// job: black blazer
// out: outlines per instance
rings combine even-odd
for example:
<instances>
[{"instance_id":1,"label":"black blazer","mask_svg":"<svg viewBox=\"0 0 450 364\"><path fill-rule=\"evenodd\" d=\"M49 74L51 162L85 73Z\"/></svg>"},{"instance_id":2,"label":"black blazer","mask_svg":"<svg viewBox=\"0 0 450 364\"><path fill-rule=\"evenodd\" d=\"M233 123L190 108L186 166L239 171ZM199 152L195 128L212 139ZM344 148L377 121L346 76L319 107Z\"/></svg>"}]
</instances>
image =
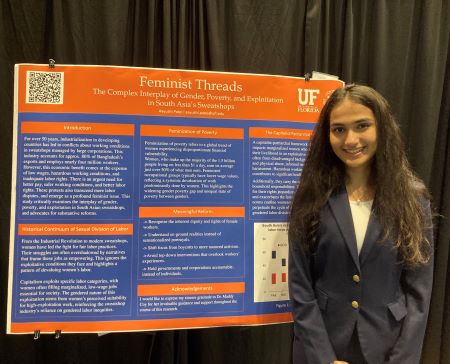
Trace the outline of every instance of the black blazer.
<instances>
[{"instance_id":1,"label":"black blazer","mask_svg":"<svg viewBox=\"0 0 450 364\"><path fill-rule=\"evenodd\" d=\"M326 364L341 359L352 334L356 326L362 352L369 364L390 363L419 363L428 314L432 286L433 270L433 257L427 265L413 270L405 268L398 260L398 255L392 240L381 241L381 227L375 215L371 214L364 242L359 257L357 252L356 241L350 207L346 190L342 188L331 197L321 211L317 249L314 255L307 255L299 246L298 242L290 236L289 275L289 286L293 312L294 325L293 362L297 364ZM428 232L428 239L432 242L431 227ZM429 214L429 203L427 202L427 213Z\"/></svg>"}]
</instances>

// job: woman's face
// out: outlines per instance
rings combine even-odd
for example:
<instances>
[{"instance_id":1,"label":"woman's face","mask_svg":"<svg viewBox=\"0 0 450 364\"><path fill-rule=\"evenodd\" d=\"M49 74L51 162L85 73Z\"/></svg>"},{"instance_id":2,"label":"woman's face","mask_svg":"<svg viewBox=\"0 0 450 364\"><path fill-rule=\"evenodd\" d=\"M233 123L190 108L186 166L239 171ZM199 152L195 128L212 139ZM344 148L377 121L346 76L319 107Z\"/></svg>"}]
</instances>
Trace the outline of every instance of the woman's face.
<instances>
[{"instance_id":1,"label":"woman's face","mask_svg":"<svg viewBox=\"0 0 450 364\"><path fill-rule=\"evenodd\" d=\"M331 146L335 154L345 165L347 169L364 169L369 168L377 149L377 127L375 118L371 109L361 104L354 102L346 98L331 110L330 115L330 130L329 137Z\"/></svg>"}]
</instances>

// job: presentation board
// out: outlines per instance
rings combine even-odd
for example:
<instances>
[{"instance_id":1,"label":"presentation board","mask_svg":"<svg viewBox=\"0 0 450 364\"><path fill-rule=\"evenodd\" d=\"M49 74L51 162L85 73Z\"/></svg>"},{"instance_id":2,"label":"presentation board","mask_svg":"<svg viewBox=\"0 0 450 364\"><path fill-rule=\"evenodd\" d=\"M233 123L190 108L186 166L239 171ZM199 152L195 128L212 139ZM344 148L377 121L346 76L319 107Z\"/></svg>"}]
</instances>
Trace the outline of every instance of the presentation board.
<instances>
[{"instance_id":1,"label":"presentation board","mask_svg":"<svg viewBox=\"0 0 450 364\"><path fill-rule=\"evenodd\" d=\"M10 258L7 333L56 332L96 332L135 331L278 323L291 321L288 287L287 215L292 194L299 180L309 140L320 110L330 93L343 84L336 80L308 80L297 77L108 66L46 65L22 64L15 66L15 94Z\"/></svg>"}]
</instances>

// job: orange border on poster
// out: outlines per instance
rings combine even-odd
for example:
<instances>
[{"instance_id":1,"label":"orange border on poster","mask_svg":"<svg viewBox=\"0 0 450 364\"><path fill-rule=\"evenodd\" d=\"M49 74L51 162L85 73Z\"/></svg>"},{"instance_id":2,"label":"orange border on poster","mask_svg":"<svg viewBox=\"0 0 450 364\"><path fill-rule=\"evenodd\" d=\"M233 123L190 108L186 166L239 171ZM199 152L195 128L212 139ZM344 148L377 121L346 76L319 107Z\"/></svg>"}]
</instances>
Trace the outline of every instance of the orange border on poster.
<instances>
[{"instance_id":1,"label":"orange border on poster","mask_svg":"<svg viewBox=\"0 0 450 364\"><path fill-rule=\"evenodd\" d=\"M88 66L58 65L51 70L48 65L20 64L18 68L19 77L18 94L18 108L20 112L86 113L105 114L127 114L163 117L208 118L305 122L317 122L319 111L333 90L344 85L340 80L306 80L298 77L220 72L107 66ZM63 74L63 104L41 103L27 103L27 71L32 71ZM301 93L302 89L309 91Z\"/></svg>"},{"instance_id":2,"label":"orange border on poster","mask_svg":"<svg viewBox=\"0 0 450 364\"><path fill-rule=\"evenodd\" d=\"M239 316L191 318L169 319L141 320L115 321L70 322L45 322L23 323L11 322L11 333L17 334L22 333L32 333L39 329L43 333L54 333L57 329L67 333L86 332L102 332L125 331L137 331L175 329L227 326L259 325L277 323L285 323L292 322L292 313L287 313Z\"/></svg>"}]
</instances>

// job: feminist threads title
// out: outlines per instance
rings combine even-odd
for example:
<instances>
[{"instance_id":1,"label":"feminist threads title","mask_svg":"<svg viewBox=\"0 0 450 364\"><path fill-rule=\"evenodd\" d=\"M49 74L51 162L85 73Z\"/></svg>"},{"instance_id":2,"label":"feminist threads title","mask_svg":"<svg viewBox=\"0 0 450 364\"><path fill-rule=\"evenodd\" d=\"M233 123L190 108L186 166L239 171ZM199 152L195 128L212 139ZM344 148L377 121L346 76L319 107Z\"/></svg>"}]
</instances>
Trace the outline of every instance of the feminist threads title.
<instances>
[{"instance_id":1,"label":"feminist threads title","mask_svg":"<svg viewBox=\"0 0 450 364\"><path fill-rule=\"evenodd\" d=\"M146 76L139 76L139 86L142 87L156 88L175 89L188 89L192 90L194 88L198 90L215 91L243 92L243 88L241 84L239 84L235 81L228 83L220 83L210 82L204 79L186 80L179 79L175 80L168 78L161 80L150 79Z\"/></svg>"}]
</instances>

